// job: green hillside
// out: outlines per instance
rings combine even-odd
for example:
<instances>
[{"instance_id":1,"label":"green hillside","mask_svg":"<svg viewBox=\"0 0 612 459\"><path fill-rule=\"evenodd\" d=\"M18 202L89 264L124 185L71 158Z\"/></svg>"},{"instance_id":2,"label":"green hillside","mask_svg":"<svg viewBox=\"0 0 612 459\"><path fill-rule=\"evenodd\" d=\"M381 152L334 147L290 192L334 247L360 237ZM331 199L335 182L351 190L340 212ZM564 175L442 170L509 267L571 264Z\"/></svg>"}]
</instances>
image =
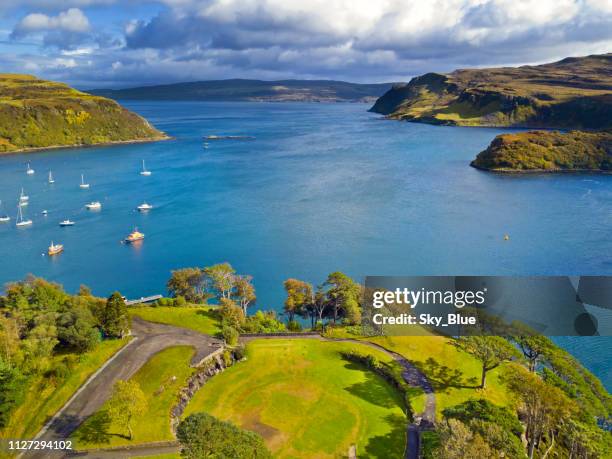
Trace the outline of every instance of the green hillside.
<instances>
[{"instance_id":1,"label":"green hillside","mask_svg":"<svg viewBox=\"0 0 612 459\"><path fill-rule=\"evenodd\" d=\"M90 93L121 100L179 100L240 101L307 102L366 102L371 103L391 88L391 84L386 83L378 84L361 84L328 80L288 80L268 81L245 79L220 80L200 81L120 89L91 89Z\"/></svg>"},{"instance_id":2,"label":"green hillside","mask_svg":"<svg viewBox=\"0 0 612 459\"><path fill-rule=\"evenodd\" d=\"M612 130L597 132L571 131L567 133L563 133L556 131L533 131L498 135L491 143L488 148L480 153L470 165L480 169L503 172L535 172L540 171L553 172L576 171L607 171L612 172Z\"/></svg>"},{"instance_id":3,"label":"green hillside","mask_svg":"<svg viewBox=\"0 0 612 459\"><path fill-rule=\"evenodd\" d=\"M90 145L117 142L159 140L165 138L164 134L152 127L146 120L112 100L83 93L64 84L40 79L30 75L8 74L0 74L0 153L41 148L65 146Z\"/></svg>"},{"instance_id":4,"label":"green hillside","mask_svg":"<svg viewBox=\"0 0 612 459\"><path fill-rule=\"evenodd\" d=\"M449 74L430 73L414 78L407 84L396 85L376 101L371 111L383 114L395 119L436 124L468 126L515 126L549 128L600 129L612 127L612 53L576 58L567 58L555 63L533 66L457 70Z\"/></svg>"}]
</instances>

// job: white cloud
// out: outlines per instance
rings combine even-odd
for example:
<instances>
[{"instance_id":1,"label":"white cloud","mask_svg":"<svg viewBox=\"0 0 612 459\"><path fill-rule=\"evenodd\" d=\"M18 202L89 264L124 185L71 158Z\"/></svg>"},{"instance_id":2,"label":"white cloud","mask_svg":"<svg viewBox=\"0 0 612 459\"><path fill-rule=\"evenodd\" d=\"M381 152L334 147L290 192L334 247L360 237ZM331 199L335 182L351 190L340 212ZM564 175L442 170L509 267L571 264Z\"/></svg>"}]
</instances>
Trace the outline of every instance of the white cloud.
<instances>
[{"instance_id":1,"label":"white cloud","mask_svg":"<svg viewBox=\"0 0 612 459\"><path fill-rule=\"evenodd\" d=\"M51 16L40 13L31 13L24 17L15 27L14 32L19 35L24 35L29 33L56 30L60 30L70 32L83 33L90 30L90 24L88 19L80 9L76 8L71 8L62 12L55 16Z\"/></svg>"}]
</instances>

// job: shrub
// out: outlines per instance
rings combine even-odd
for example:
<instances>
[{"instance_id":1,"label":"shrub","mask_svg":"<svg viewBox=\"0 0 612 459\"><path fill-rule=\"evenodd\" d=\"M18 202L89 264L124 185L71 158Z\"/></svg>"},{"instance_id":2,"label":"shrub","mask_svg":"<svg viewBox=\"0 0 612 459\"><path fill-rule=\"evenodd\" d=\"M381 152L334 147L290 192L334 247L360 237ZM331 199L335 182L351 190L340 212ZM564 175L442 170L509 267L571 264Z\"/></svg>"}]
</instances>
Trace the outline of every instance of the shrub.
<instances>
[{"instance_id":1,"label":"shrub","mask_svg":"<svg viewBox=\"0 0 612 459\"><path fill-rule=\"evenodd\" d=\"M235 360L239 361L246 357L246 350L244 346L240 345L233 349L234 357Z\"/></svg>"},{"instance_id":2,"label":"shrub","mask_svg":"<svg viewBox=\"0 0 612 459\"><path fill-rule=\"evenodd\" d=\"M272 458L261 437L255 433L243 430L228 422L221 421L204 412L190 415L180 423L177 429L177 437L182 447L181 456L188 459L198 459L208 457L213 457L217 459L267 459Z\"/></svg>"},{"instance_id":3,"label":"shrub","mask_svg":"<svg viewBox=\"0 0 612 459\"><path fill-rule=\"evenodd\" d=\"M231 346L235 346L236 345L238 341L239 335L238 331L234 328L230 326L224 326L222 330L222 334L223 338L227 344Z\"/></svg>"},{"instance_id":4,"label":"shrub","mask_svg":"<svg viewBox=\"0 0 612 459\"><path fill-rule=\"evenodd\" d=\"M302 327L300 323L294 320L287 322L287 329L292 332L298 332L302 331Z\"/></svg>"}]
</instances>

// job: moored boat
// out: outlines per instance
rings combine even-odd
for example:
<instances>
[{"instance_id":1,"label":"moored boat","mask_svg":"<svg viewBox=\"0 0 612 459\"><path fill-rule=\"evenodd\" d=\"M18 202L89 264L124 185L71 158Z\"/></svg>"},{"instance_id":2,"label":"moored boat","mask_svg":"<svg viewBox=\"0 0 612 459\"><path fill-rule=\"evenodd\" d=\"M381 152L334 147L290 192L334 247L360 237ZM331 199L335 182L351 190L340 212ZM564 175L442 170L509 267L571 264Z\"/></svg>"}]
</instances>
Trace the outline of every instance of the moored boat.
<instances>
[{"instance_id":1,"label":"moored boat","mask_svg":"<svg viewBox=\"0 0 612 459\"><path fill-rule=\"evenodd\" d=\"M140 175L144 176L148 176L152 175L152 172L146 169L145 162L145 160L142 160L142 171L141 169Z\"/></svg>"},{"instance_id":2,"label":"moored boat","mask_svg":"<svg viewBox=\"0 0 612 459\"><path fill-rule=\"evenodd\" d=\"M79 186L82 189L89 189L90 187L89 183L85 183L84 179L84 175L82 173L81 176L81 182Z\"/></svg>"},{"instance_id":3,"label":"moored boat","mask_svg":"<svg viewBox=\"0 0 612 459\"><path fill-rule=\"evenodd\" d=\"M0 214L0 223L4 223L9 222L11 218L7 214L1 213ZM2 200L1 202L0 200L0 210L1 208Z\"/></svg>"},{"instance_id":4,"label":"moored boat","mask_svg":"<svg viewBox=\"0 0 612 459\"><path fill-rule=\"evenodd\" d=\"M50 184L56 183L54 179L51 171L49 171L48 182Z\"/></svg>"},{"instance_id":5,"label":"moored boat","mask_svg":"<svg viewBox=\"0 0 612 459\"><path fill-rule=\"evenodd\" d=\"M22 187L21 192L19 199L19 205L22 206L28 205L29 200L29 196L25 195L24 190Z\"/></svg>"},{"instance_id":6,"label":"moored boat","mask_svg":"<svg viewBox=\"0 0 612 459\"><path fill-rule=\"evenodd\" d=\"M89 210L97 210L101 209L102 206L100 202L98 201L94 201L90 203L85 205L85 207Z\"/></svg>"},{"instance_id":7,"label":"moored boat","mask_svg":"<svg viewBox=\"0 0 612 459\"><path fill-rule=\"evenodd\" d=\"M145 202L144 203L138 206L137 209L141 212L145 212L150 210L153 209L153 206Z\"/></svg>"},{"instance_id":8,"label":"moored boat","mask_svg":"<svg viewBox=\"0 0 612 459\"><path fill-rule=\"evenodd\" d=\"M60 222L59 225L61 227L74 226L75 222L68 219L65 220Z\"/></svg>"},{"instance_id":9,"label":"moored boat","mask_svg":"<svg viewBox=\"0 0 612 459\"><path fill-rule=\"evenodd\" d=\"M24 227L31 226L33 222L29 219L26 219L23 217L22 206L18 205L18 213L16 225L18 227Z\"/></svg>"},{"instance_id":10,"label":"moored boat","mask_svg":"<svg viewBox=\"0 0 612 459\"><path fill-rule=\"evenodd\" d=\"M61 244L54 244L52 241L51 244L48 249L48 255L51 256L56 255L64 251L64 246Z\"/></svg>"},{"instance_id":11,"label":"moored boat","mask_svg":"<svg viewBox=\"0 0 612 459\"><path fill-rule=\"evenodd\" d=\"M29 162L27 164L27 169L26 171L27 175L33 175L35 173L34 169L32 169Z\"/></svg>"},{"instance_id":12,"label":"moored boat","mask_svg":"<svg viewBox=\"0 0 612 459\"><path fill-rule=\"evenodd\" d=\"M124 241L127 243L131 243L139 241L144 239L145 237L144 233L139 232L137 228L135 228L133 232L132 232L126 237Z\"/></svg>"}]
</instances>

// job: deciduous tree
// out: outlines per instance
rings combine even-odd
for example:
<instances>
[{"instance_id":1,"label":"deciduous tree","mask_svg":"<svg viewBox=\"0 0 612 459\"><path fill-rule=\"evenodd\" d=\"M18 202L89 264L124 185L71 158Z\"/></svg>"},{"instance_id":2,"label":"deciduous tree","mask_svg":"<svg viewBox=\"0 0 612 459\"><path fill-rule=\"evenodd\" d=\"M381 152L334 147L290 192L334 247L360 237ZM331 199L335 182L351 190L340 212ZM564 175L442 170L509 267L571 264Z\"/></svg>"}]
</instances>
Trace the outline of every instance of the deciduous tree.
<instances>
[{"instance_id":1,"label":"deciduous tree","mask_svg":"<svg viewBox=\"0 0 612 459\"><path fill-rule=\"evenodd\" d=\"M111 419L124 427L128 432L129 439L133 438L132 422L135 418L144 414L147 408L147 400L142 390L137 382L132 380L124 381L120 380L115 383L112 395L108 403L108 414Z\"/></svg>"},{"instance_id":2,"label":"deciduous tree","mask_svg":"<svg viewBox=\"0 0 612 459\"><path fill-rule=\"evenodd\" d=\"M480 387L484 389L486 382L486 376L487 372L496 368L504 362L520 357L518 350L505 339L497 336L466 336L455 339L455 344L461 349L467 352L477 359L481 365L481 382Z\"/></svg>"}]
</instances>

